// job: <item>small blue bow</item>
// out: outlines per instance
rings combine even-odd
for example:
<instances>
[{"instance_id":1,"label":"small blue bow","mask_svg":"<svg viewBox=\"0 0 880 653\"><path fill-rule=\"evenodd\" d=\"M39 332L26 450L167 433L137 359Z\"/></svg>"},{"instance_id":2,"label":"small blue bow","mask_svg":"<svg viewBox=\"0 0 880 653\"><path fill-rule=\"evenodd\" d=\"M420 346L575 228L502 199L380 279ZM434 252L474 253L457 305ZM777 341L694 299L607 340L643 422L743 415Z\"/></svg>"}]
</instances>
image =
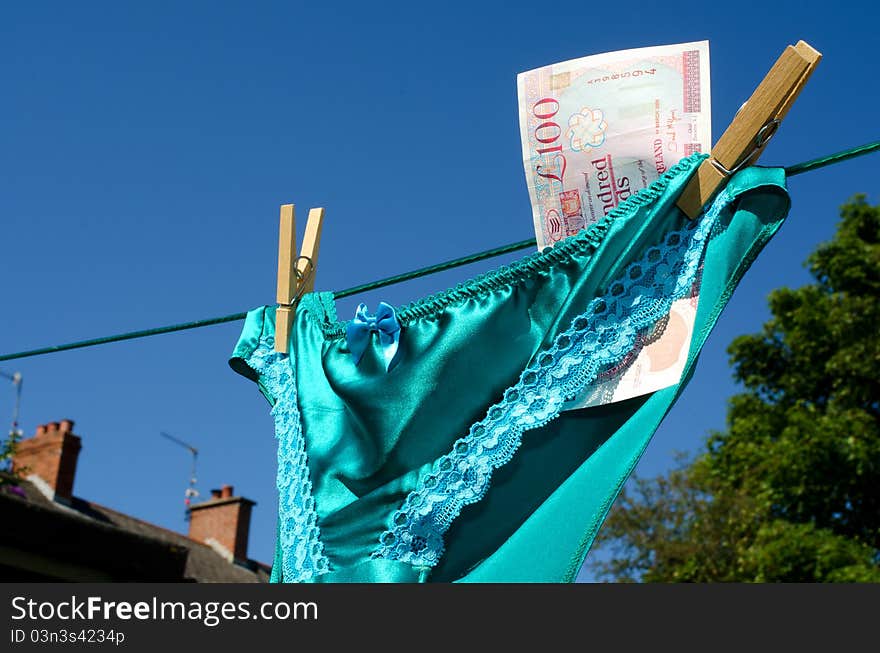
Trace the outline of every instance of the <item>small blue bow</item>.
<instances>
[{"instance_id":1,"label":"small blue bow","mask_svg":"<svg viewBox=\"0 0 880 653\"><path fill-rule=\"evenodd\" d=\"M375 315L368 314L366 305L362 303L358 306L354 319L346 325L346 339L357 366L359 364L369 344L371 333L378 332L379 342L382 349L387 371L398 349L401 327L393 307L381 301Z\"/></svg>"}]
</instances>

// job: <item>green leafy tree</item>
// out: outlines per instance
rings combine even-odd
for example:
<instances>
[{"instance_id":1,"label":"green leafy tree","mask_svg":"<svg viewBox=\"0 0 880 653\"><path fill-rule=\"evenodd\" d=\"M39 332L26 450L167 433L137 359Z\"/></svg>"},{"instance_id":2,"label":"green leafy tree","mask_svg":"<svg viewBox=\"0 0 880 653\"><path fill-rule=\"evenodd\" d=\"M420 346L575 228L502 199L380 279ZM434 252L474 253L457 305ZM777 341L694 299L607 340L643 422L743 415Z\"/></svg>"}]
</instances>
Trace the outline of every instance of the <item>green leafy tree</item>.
<instances>
[{"instance_id":1,"label":"green leafy tree","mask_svg":"<svg viewBox=\"0 0 880 653\"><path fill-rule=\"evenodd\" d=\"M12 427L7 440L0 442L0 490L17 488L16 483L28 470L20 468L13 469L12 461L15 454L17 445L23 434L18 425L22 378L20 373L10 374L0 371L0 375L11 380L16 390L16 400Z\"/></svg>"},{"instance_id":2,"label":"green leafy tree","mask_svg":"<svg viewBox=\"0 0 880 653\"><path fill-rule=\"evenodd\" d=\"M598 554L590 564L599 577L616 581L690 582L880 582L880 205L871 207L860 194L841 207L841 218L834 239L820 246L806 261L815 283L796 289L780 288L769 295L772 316L759 334L737 337L728 349L735 378L745 390L729 400L726 431L712 433L696 457L681 460L672 473L652 479L637 478L623 490L597 538Z\"/></svg>"},{"instance_id":3,"label":"green leafy tree","mask_svg":"<svg viewBox=\"0 0 880 653\"><path fill-rule=\"evenodd\" d=\"M21 477L23 470L19 469L13 470L11 465L13 457L15 453L17 443L19 439L19 434L13 431L10 435L8 439L0 443L0 490L7 486L14 486Z\"/></svg>"}]
</instances>

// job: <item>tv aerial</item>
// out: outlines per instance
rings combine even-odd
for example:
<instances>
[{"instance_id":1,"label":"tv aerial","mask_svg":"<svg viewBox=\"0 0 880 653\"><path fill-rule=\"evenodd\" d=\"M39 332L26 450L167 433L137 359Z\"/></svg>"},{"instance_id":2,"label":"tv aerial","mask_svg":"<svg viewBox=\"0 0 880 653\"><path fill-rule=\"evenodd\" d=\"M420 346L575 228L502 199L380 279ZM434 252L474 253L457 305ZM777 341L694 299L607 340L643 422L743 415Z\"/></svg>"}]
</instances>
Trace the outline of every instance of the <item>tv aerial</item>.
<instances>
[{"instance_id":1,"label":"tv aerial","mask_svg":"<svg viewBox=\"0 0 880 653\"><path fill-rule=\"evenodd\" d=\"M184 520L189 520L189 508L192 499L199 496L199 492L196 488L197 478L196 474L198 451L196 447L172 435L162 431L160 435L185 448L192 454L192 465L189 483L184 493L185 516Z\"/></svg>"}]
</instances>

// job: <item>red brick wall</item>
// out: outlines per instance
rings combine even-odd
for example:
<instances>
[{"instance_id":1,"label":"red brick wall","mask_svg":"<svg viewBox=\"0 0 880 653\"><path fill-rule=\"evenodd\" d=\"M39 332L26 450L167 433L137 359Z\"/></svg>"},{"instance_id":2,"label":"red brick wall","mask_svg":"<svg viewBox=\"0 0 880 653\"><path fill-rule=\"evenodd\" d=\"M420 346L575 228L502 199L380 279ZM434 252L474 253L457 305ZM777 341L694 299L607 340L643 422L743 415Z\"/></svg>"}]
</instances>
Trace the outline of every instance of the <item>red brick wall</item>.
<instances>
[{"instance_id":1,"label":"red brick wall","mask_svg":"<svg viewBox=\"0 0 880 653\"><path fill-rule=\"evenodd\" d=\"M189 538L205 543L212 538L232 552L237 559L246 559L248 543L251 512L254 501L241 497L232 497L232 486L225 486L221 495L216 494L208 501L193 505L190 509Z\"/></svg>"},{"instance_id":2,"label":"red brick wall","mask_svg":"<svg viewBox=\"0 0 880 653\"><path fill-rule=\"evenodd\" d=\"M19 441L13 461L13 469L23 471L26 475L35 474L53 488L57 496L70 499L72 495L78 457L81 447L81 438L72 433L74 423L70 419L38 426L34 437Z\"/></svg>"}]
</instances>

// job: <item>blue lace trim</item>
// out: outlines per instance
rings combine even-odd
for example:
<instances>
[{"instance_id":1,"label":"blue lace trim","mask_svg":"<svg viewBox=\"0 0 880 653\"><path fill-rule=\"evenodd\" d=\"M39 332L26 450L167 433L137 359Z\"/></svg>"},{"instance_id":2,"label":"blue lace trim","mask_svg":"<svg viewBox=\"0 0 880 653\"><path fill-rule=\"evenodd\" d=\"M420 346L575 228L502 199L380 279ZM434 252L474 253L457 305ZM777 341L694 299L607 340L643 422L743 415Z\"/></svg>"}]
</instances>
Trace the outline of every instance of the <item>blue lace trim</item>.
<instances>
[{"instance_id":1,"label":"blue lace trim","mask_svg":"<svg viewBox=\"0 0 880 653\"><path fill-rule=\"evenodd\" d=\"M271 340L262 339L247 361L248 365L259 373L263 386L275 400L271 413L274 419L276 436L278 443L276 484L279 494L279 543L282 553L282 582L301 582L330 571L329 562L324 554L318 526L298 405L294 374L287 355L275 352Z\"/></svg>"},{"instance_id":2,"label":"blue lace trim","mask_svg":"<svg viewBox=\"0 0 880 653\"><path fill-rule=\"evenodd\" d=\"M520 444L524 431L538 428L558 417L566 401L572 399L594 381L600 372L616 364L631 351L639 336L668 314L674 301L690 296L701 265L705 248L722 208L731 201L723 191L702 219L682 230L670 233L661 245L650 248L641 260L630 265L604 295L593 300L585 312L573 320L570 328L557 336L552 346L536 356L521 375L519 381L505 392L502 401L489 408L485 418L471 427L468 435L456 441L451 452L439 458L395 513L372 556L431 567L438 563L444 551L443 536L464 506L481 500L488 490L493 471L510 461Z\"/></svg>"}]
</instances>

